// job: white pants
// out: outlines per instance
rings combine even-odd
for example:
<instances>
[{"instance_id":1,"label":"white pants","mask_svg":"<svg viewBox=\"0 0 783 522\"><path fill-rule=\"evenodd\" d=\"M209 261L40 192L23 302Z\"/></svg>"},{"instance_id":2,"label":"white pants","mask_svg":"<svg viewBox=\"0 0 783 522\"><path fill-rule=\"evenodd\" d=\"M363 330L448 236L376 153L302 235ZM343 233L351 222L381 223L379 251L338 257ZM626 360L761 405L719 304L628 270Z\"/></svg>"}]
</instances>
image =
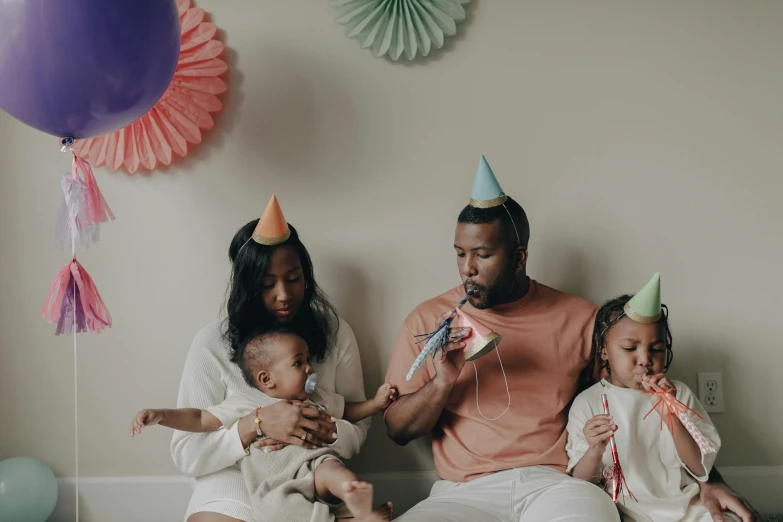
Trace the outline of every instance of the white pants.
<instances>
[{"instance_id":1,"label":"white pants","mask_svg":"<svg viewBox=\"0 0 783 522\"><path fill-rule=\"evenodd\" d=\"M620 522L619 514L610 497L598 487L585 481L579 480L545 467L535 466L503 471L465 483L457 483L449 481L439 481L435 483L429 498L418 504L396 521L400 522Z\"/></svg>"}]
</instances>

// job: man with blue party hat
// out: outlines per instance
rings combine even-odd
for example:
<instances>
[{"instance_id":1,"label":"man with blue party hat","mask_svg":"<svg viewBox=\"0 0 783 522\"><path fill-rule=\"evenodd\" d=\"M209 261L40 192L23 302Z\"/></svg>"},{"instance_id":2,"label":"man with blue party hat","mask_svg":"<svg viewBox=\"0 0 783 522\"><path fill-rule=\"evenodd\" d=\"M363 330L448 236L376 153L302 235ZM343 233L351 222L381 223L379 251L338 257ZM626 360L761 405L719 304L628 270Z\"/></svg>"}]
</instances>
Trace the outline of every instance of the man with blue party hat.
<instances>
[{"instance_id":1,"label":"man with blue party hat","mask_svg":"<svg viewBox=\"0 0 783 522\"><path fill-rule=\"evenodd\" d=\"M469 202L458 215L453 246L462 284L415 307L400 328L385 379L398 388L399 398L386 412L385 421L390 438L401 445L431 434L435 469L439 478L428 497L397 520L401 522L533 522L556 520L590 522L619 522L618 513L610 498L592 484L567 476L566 429L569 407L576 394L591 351L594 319L598 307L588 301L559 291L529 278L526 271L530 227L524 209L503 191L486 158L481 155ZM449 317L455 318L451 326L480 325L503 341L492 345L494 349L471 361L468 356L471 328L451 328L443 355L435 354L411 373L424 346L420 336L436 329ZM701 501L720 512L720 504L739 506L739 498L724 484L702 484ZM738 506L734 511L752 521L750 511ZM457 321L457 313L470 317L470 321Z\"/></svg>"},{"instance_id":2,"label":"man with blue party hat","mask_svg":"<svg viewBox=\"0 0 783 522\"><path fill-rule=\"evenodd\" d=\"M463 272L463 282L467 290L473 290L470 302L475 307L481 309L491 308L493 304L509 299L514 296L520 297L527 292L528 280L526 275L527 247L530 236L530 227L525 211L516 201L505 194L485 157L481 155L477 169L469 202L459 215L455 239L455 246L458 256L462 255L463 260L467 254L458 245L477 233L488 233L487 240L492 240L495 250L505 252L509 257L502 258L506 263L505 267L488 267L501 259L496 254L493 261L487 262L487 255L482 255L477 248L475 260L491 270L487 273L498 279L490 283L489 279L482 276L466 276ZM485 242L476 246L487 247L489 243ZM483 248L484 254L489 252L489 248Z\"/></svg>"}]
</instances>

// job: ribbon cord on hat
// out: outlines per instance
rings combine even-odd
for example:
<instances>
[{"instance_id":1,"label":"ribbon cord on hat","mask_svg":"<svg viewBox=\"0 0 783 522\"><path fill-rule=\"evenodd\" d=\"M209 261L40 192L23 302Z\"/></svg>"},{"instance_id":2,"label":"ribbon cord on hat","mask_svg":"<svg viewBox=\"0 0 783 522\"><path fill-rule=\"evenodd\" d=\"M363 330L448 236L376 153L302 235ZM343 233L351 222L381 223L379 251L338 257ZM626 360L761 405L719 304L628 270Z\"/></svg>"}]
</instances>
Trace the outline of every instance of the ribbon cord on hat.
<instances>
[{"instance_id":1,"label":"ribbon cord on hat","mask_svg":"<svg viewBox=\"0 0 783 522\"><path fill-rule=\"evenodd\" d=\"M515 234L517 238L519 247L520 246L522 246L521 243L517 228L513 218L505 204L506 203L501 204L506 211L509 216L510 220L515 231Z\"/></svg>"},{"instance_id":2,"label":"ribbon cord on hat","mask_svg":"<svg viewBox=\"0 0 783 522\"><path fill-rule=\"evenodd\" d=\"M494 346L494 350L498 357L502 373L503 373L504 380L508 401L506 406L502 413L496 417L490 418L486 417L482 412L479 405L479 383L477 367L475 361L471 361L473 365L476 381L476 403L479 414L485 419L489 421L493 421L502 417L509 410L511 401L507 378L504 369L498 350L497 341L493 341Z\"/></svg>"}]
</instances>

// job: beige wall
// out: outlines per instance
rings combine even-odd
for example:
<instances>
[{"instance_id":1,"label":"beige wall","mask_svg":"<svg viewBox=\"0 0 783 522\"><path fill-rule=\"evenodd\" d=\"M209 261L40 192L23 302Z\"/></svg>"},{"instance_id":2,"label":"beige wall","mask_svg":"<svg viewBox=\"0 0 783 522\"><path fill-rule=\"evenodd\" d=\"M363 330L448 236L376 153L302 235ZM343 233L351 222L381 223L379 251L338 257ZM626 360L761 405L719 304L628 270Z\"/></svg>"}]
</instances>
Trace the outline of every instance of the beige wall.
<instances>
[{"instance_id":1,"label":"beige wall","mask_svg":"<svg viewBox=\"0 0 783 522\"><path fill-rule=\"evenodd\" d=\"M229 269L225 250L235 229L259 214L274 190L314 256L318 279L358 334L368 387L380 384L398 326L413 305L458 283L451 243L456 214L468 198L479 155L485 153L505 189L526 207L532 224L530 274L541 282L599 301L638 288L656 270L662 271L665 302L670 305L675 343L674 376L695 387L697 371L724 371L727 413L714 416L725 440L720 465L783 464L783 393L780 306L783 209L780 204L783 131L783 2L677 2L476 0L458 38L424 62L397 64L378 59L345 38L325 1L197 0L224 32L232 69L227 109L204 145L174 167L144 177L98 171L99 182L119 220L104 227L102 242L79 256L96 281L114 317L115 327L98 336L80 336L81 475L176 474L168 452L169 430L152 429L131 441L128 422L140 407L174 406L183 361L194 333L219 313ZM69 256L51 245L53 222L59 196L59 176L69 164L52 139L0 114L0 456L29 455L44 459L61 475L72 475L72 344L37 316L51 278ZM361 471L429 469L432 462L424 443L397 450L387 439L377 418L364 454L354 464Z\"/></svg>"}]
</instances>

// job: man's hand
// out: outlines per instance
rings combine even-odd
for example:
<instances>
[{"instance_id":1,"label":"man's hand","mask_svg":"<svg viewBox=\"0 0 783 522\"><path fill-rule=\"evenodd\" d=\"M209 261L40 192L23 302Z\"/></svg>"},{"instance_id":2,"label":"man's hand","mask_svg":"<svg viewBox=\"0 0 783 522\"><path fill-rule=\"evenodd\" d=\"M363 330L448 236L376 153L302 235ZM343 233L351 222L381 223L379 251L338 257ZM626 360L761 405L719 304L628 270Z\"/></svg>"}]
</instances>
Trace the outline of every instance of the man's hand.
<instances>
[{"instance_id":1,"label":"man's hand","mask_svg":"<svg viewBox=\"0 0 783 522\"><path fill-rule=\"evenodd\" d=\"M735 492L726 484L722 482L711 483L700 483L700 500L711 515L714 522L724 522L723 512L728 511L733 513L742 519L743 522L761 522L762 520L759 514L750 504L746 499Z\"/></svg>"},{"instance_id":2,"label":"man's hand","mask_svg":"<svg viewBox=\"0 0 783 522\"><path fill-rule=\"evenodd\" d=\"M440 385L450 389L454 384L458 378L465 364L464 351L466 344L463 339L470 334L470 328L452 328L450 332L448 343L445 347L442 356L436 354L434 358L434 365L436 374L434 380ZM450 311L440 316L437 321L437 327L453 313Z\"/></svg>"},{"instance_id":3,"label":"man's hand","mask_svg":"<svg viewBox=\"0 0 783 522\"><path fill-rule=\"evenodd\" d=\"M436 355L433 360L436 374L434 380L440 385L450 389L455 383L459 376L465 364L464 352L465 342L450 342L445 348L445 352L442 356Z\"/></svg>"},{"instance_id":4,"label":"man's hand","mask_svg":"<svg viewBox=\"0 0 783 522\"><path fill-rule=\"evenodd\" d=\"M397 445L404 445L413 440L431 433L442 413L449 396L465 364L464 353L465 344L463 340L470 332L470 328L452 328L449 333L449 337L444 354L436 354L433 361L436 375L417 391L398 397L397 401L387 409L384 418L389 436ZM451 311L438 318L434 328L439 327L445 319L451 315Z\"/></svg>"}]
</instances>

